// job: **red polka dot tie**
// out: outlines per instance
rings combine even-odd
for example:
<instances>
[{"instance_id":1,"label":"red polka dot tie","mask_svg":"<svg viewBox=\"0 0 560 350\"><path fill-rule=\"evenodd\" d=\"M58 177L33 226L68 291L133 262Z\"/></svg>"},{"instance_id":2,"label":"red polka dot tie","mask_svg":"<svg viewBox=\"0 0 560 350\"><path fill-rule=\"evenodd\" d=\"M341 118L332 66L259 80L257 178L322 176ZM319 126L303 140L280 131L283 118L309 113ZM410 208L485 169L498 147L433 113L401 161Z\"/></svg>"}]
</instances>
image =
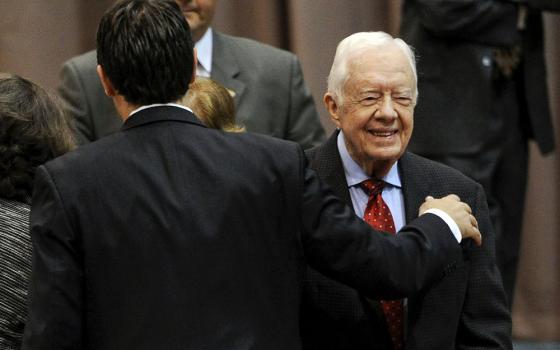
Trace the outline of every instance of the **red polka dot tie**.
<instances>
[{"instance_id":1,"label":"red polka dot tie","mask_svg":"<svg viewBox=\"0 0 560 350\"><path fill-rule=\"evenodd\" d=\"M369 179L360 183L360 187L368 194L368 202L364 214L364 220L376 230L387 232L394 234L396 233L393 219L390 210L384 201L381 194L385 183L380 180ZM381 303L388 327L389 333L392 339L394 345L394 349L398 350L403 349L404 340L403 321L403 305L402 300L392 300L388 301L382 300Z\"/></svg>"}]
</instances>

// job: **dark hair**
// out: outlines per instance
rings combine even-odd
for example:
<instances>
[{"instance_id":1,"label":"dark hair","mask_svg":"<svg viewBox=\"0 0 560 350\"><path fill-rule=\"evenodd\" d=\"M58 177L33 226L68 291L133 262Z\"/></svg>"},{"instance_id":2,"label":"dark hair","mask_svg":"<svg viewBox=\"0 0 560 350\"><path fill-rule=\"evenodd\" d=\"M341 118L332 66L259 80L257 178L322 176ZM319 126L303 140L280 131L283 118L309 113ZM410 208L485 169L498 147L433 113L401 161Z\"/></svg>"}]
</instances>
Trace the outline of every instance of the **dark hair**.
<instances>
[{"instance_id":1,"label":"dark hair","mask_svg":"<svg viewBox=\"0 0 560 350\"><path fill-rule=\"evenodd\" d=\"M174 1L152 0L124 0L116 3L101 19L97 34L97 59L114 88L131 104L142 105L173 102L178 100L186 93L193 71L193 45L188 24L179 7Z\"/></svg>"},{"instance_id":2,"label":"dark hair","mask_svg":"<svg viewBox=\"0 0 560 350\"><path fill-rule=\"evenodd\" d=\"M235 108L234 101L228 90L218 83L210 79L206 78L197 77L195 81L190 86L188 92L182 101L184 104L192 109L197 117L207 126L211 128L232 132L239 132L244 131L244 128L237 126L235 122Z\"/></svg>"},{"instance_id":3,"label":"dark hair","mask_svg":"<svg viewBox=\"0 0 560 350\"><path fill-rule=\"evenodd\" d=\"M30 203L34 175L37 167L47 161L65 153L75 147L69 122L59 99L54 95L49 94L43 89L30 81L13 74L0 73L0 197L26 203Z\"/></svg>"}]
</instances>

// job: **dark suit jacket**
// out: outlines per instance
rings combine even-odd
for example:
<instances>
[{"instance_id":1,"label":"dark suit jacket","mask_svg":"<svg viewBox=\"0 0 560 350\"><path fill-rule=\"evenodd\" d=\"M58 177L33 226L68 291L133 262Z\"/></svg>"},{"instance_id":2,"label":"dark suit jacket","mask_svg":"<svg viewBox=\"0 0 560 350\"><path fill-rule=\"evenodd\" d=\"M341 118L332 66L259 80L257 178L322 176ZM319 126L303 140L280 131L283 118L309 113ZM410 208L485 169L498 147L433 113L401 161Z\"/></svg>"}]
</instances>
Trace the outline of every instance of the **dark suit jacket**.
<instances>
[{"instance_id":1,"label":"dark suit jacket","mask_svg":"<svg viewBox=\"0 0 560 350\"><path fill-rule=\"evenodd\" d=\"M319 145L325 138L325 133L320 121L311 95L304 82L300 64L296 56L289 52L247 39L229 36L213 31L213 49L212 78L229 89L235 92L236 116L238 123L245 126L247 131L259 133L297 142L305 148ZM118 131L122 123L109 97L105 96L104 92L96 72L97 59L95 50L73 58L63 65L61 72L61 85L59 90L75 123L75 132L80 144L93 141Z\"/></svg>"},{"instance_id":2,"label":"dark suit jacket","mask_svg":"<svg viewBox=\"0 0 560 350\"><path fill-rule=\"evenodd\" d=\"M426 214L404 229L404 233L393 239L373 232L305 167L305 158L300 145L256 134L230 134L204 127L192 113L177 107L165 106L146 109L130 117L125 123L122 131L82 147L39 168L36 178L31 217L31 233L33 244L33 269L30 288L31 305L23 349L167 349L300 349L299 310L304 255L311 266L374 297L402 296L414 292L439 279L462 258L461 250L443 221L435 215Z\"/></svg>"},{"instance_id":3,"label":"dark suit jacket","mask_svg":"<svg viewBox=\"0 0 560 350\"><path fill-rule=\"evenodd\" d=\"M526 31L517 31L517 5L512 1L493 0L489 1L470 0L466 1L444 0L406 0L403 4L402 37L410 45L414 47L418 57L418 73L420 97L415 112L415 131L409 147L414 152L425 155L455 154L460 155L475 155L504 137L503 127L491 127L492 123L508 122L497 120L493 108L496 68L493 62L493 51L497 48L521 45L523 52L519 85L524 97L520 99L522 123L518 126L524 134L534 138L543 154L551 151L555 145L548 101L545 64L543 50L543 26L541 9L560 10L560 3L556 0L540 0L518 1L529 5Z\"/></svg>"},{"instance_id":4,"label":"dark suit jacket","mask_svg":"<svg viewBox=\"0 0 560 350\"><path fill-rule=\"evenodd\" d=\"M434 286L408 298L408 308L406 329L407 335L406 349L433 350L442 349L511 349L511 321L499 273L495 265L494 236L489 219L485 196L482 187L453 169L410 153L405 153L399 161L399 169L405 206L406 221L410 222L417 216L419 208L427 195L438 197L454 193L471 206L483 235L483 247L474 247L467 241L462 244L466 260L458 265L452 272ZM302 336L305 349L392 349L384 318L377 302L368 300L356 290L326 277L313 269L309 269L306 280L302 317ZM321 179L330 185L336 194L348 204L352 204L342 163L337 146L337 132L322 145L309 151L310 165Z\"/></svg>"}]
</instances>

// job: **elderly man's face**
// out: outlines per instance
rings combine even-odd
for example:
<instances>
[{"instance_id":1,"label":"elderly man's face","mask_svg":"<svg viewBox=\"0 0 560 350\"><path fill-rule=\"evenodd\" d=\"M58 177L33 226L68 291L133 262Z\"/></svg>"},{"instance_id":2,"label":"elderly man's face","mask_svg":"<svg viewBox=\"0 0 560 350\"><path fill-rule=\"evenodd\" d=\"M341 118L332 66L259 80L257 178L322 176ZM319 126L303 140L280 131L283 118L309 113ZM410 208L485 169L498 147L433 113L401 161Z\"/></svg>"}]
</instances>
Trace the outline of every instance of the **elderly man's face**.
<instances>
[{"instance_id":1,"label":"elderly man's face","mask_svg":"<svg viewBox=\"0 0 560 350\"><path fill-rule=\"evenodd\" d=\"M196 42L202 37L211 24L214 14L217 0L175 0L180 7L189 24L194 42Z\"/></svg>"},{"instance_id":2,"label":"elderly man's face","mask_svg":"<svg viewBox=\"0 0 560 350\"><path fill-rule=\"evenodd\" d=\"M347 149L352 157L369 175L384 176L390 168L403 154L409 142L413 128L413 112L415 103L414 96L415 89L413 72L405 54L398 46L392 44L377 48L368 48L351 57L348 68L348 78L343 89L343 100L341 105L337 105L334 99L328 93L325 97L325 102L334 122L344 133Z\"/></svg>"}]
</instances>

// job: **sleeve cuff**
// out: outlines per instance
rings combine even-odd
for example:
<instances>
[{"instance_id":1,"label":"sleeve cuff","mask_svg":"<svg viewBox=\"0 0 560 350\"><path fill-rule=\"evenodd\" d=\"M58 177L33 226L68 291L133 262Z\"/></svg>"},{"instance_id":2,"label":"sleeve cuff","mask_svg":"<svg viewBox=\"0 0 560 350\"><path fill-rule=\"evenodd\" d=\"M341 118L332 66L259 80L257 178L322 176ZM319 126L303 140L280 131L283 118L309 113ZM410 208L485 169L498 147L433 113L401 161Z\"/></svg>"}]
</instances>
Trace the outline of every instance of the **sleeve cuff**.
<instances>
[{"instance_id":1,"label":"sleeve cuff","mask_svg":"<svg viewBox=\"0 0 560 350\"><path fill-rule=\"evenodd\" d=\"M448 226L452 232L455 238L458 242L459 244L462 240L462 235L458 226L454 220L445 212L442 210L433 208L425 211L424 214L426 213L430 213L436 215L445 221L445 222Z\"/></svg>"}]
</instances>

